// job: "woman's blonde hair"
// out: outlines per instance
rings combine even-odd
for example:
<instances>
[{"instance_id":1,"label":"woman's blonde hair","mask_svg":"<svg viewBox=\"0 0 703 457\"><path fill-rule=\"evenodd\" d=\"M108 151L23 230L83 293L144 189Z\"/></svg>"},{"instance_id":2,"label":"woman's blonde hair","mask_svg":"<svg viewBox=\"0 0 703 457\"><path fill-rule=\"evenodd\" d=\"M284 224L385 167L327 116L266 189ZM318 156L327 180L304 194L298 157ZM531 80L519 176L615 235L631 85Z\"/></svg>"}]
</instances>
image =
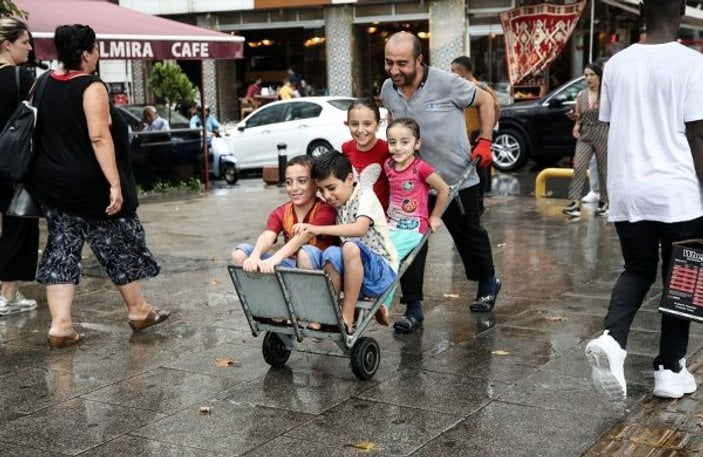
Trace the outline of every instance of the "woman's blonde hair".
<instances>
[{"instance_id":1,"label":"woman's blonde hair","mask_svg":"<svg viewBox=\"0 0 703 457\"><path fill-rule=\"evenodd\" d=\"M26 24L22 21L18 19L11 17L4 17L0 19L0 42L6 41L14 42L22 36L24 32L28 32L28 28Z\"/></svg>"}]
</instances>

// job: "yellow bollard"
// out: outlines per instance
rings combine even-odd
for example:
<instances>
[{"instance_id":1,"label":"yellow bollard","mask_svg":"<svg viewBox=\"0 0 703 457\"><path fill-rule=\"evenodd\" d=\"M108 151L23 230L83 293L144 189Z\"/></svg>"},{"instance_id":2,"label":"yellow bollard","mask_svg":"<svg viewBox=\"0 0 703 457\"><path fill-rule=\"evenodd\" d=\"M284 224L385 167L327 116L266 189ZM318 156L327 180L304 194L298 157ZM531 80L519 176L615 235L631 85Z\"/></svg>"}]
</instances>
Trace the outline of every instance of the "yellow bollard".
<instances>
[{"instance_id":1,"label":"yellow bollard","mask_svg":"<svg viewBox=\"0 0 703 457\"><path fill-rule=\"evenodd\" d=\"M546 189L546 183L547 179L552 178L571 178L574 172L573 168L546 168L539 173L536 178L535 185L535 197L540 198L547 196Z\"/></svg>"}]
</instances>

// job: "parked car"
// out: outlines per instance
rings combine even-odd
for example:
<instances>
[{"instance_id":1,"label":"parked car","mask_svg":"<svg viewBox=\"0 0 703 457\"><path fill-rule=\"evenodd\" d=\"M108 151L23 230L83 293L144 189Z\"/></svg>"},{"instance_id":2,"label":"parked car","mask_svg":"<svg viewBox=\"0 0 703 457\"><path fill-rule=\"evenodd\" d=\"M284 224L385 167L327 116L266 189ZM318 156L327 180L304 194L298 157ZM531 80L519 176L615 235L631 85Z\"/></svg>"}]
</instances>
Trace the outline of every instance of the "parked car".
<instances>
[{"instance_id":1,"label":"parked car","mask_svg":"<svg viewBox=\"0 0 703 457\"><path fill-rule=\"evenodd\" d=\"M156 106L157 111L162 118L169 120L170 130L155 132L142 132L142 112L145 105L116 105L117 109L121 112L131 129L130 154L136 180L139 185L149 188L155 181L165 181L178 182L202 175L202 145L200 129L189 129L189 120L174 110L169 110L161 104Z\"/></svg>"},{"instance_id":2,"label":"parked car","mask_svg":"<svg viewBox=\"0 0 703 457\"><path fill-rule=\"evenodd\" d=\"M342 143L351 139L349 129L344 123L347 118L347 109L355 99L350 97L323 96L325 97L305 97L273 102L258 108L237 124L228 138L230 149L237 160L238 170L259 169L266 165L278 163L278 144L286 144L286 153L288 158L298 155L306 154L315 157L333 149L340 150ZM386 110L381 108L382 124L378 132L379 137L385 137L385 127Z\"/></svg>"},{"instance_id":3,"label":"parked car","mask_svg":"<svg viewBox=\"0 0 703 457\"><path fill-rule=\"evenodd\" d=\"M549 165L567 156L574 155L575 141L572 135L573 122L565 115L575 106L577 94L587 86L582 76L568 82L552 91L544 98L533 101L519 102L501 107L501 113L498 130L494 136L493 149L494 167L501 171L515 171L523 167L529 159L540 165Z\"/></svg>"}]
</instances>

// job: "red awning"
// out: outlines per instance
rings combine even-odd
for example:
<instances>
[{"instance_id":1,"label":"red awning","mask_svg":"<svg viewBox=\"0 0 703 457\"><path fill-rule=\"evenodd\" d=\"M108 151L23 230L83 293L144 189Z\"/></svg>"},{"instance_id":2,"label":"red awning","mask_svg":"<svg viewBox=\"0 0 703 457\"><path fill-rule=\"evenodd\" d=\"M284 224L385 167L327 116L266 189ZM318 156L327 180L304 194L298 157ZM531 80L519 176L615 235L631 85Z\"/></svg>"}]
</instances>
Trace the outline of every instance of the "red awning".
<instances>
[{"instance_id":1,"label":"red awning","mask_svg":"<svg viewBox=\"0 0 703 457\"><path fill-rule=\"evenodd\" d=\"M99 44L101 59L168 59L191 60L214 59L243 59L243 46L244 38L198 27L128 9L108 2L98 1L63 0L15 0L15 5L29 13L28 24L32 33L36 57L40 60L48 60L57 59L53 44L53 35L57 26L67 24L85 24L91 26L96 32Z\"/></svg>"}]
</instances>

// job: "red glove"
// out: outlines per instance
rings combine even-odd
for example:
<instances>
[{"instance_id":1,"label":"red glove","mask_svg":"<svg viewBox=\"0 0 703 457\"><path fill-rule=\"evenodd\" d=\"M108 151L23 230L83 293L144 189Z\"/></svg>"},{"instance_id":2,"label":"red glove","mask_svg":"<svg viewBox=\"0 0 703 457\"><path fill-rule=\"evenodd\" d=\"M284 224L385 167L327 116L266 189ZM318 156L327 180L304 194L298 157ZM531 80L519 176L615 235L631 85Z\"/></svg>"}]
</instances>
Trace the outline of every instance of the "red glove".
<instances>
[{"instance_id":1,"label":"red glove","mask_svg":"<svg viewBox=\"0 0 703 457\"><path fill-rule=\"evenodd\" d=\"M491 150L492 145L492 141L484 138L479 138L476 144L471 153L471 159L480 158L478 166L482 168L488 167L492 164L493 160Z\"/></svg>"}]
</instances>

